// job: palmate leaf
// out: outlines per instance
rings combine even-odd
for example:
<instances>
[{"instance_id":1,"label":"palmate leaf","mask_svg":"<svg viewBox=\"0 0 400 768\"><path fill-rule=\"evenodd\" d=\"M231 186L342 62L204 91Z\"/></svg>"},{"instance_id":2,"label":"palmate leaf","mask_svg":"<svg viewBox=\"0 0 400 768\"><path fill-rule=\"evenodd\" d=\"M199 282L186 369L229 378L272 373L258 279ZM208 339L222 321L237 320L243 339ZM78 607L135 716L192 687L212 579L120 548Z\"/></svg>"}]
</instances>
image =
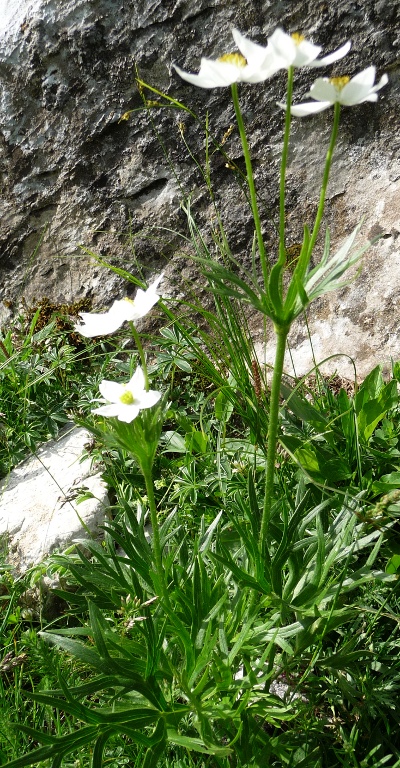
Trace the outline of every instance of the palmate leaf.
<instances>
[{"instance_id":1,"label":"palmate leaf","mask_svg":"<svg viewBox=\"0 0 400 768\"><path fill-rule=\"evenodd\" d=\"M199 694L208 680L208 674L204 674L195 688L194 685L200 674L204 673L204 671L209 664L212 658L214 650L218 642L218 631L213 632L213 628L212 624L209 620L206 624L204 621L196 639L196 645L201 641L202 644L200 653L196 661L196 664L188 681L189 689L194 689L192 693L196 696Z\"/></svg>"},{"instance_id":2,"label":"palmate leaf","mask_svg":"<svg viewBox=\"0 0 400 768\"><path fill-rule=\"evenodd\" d=\"M33 728L23 724L11 724L11 727L20 731L29 736L32 742L38 742L44 745L52 745L58 742L59 738L58 736L42 731L38 731Z\"/></svg>"},{"instance_id":3,"label":"palmate leaf","mask_svg":"<svg viewBox=\"0 0 400 768\"><path fill-rule=\"evenodd\" d=\"M94 679L90 682L77 686L68 687L69 695L75 699L90 695L99 691L103 691L115 688L115 687L121 685L115 676L103 675ZM43 690L42 693L45 694L57 696L63 695L64 690L60 688L61 689Z\"/></svg>"},{"instance_id":4,"label":"palmate leaf","mask_svg":"<svg viewBox=\"0 0 400 768\"><path fill-rule=\"evenodd\" d=\"M53 695L37 693L29 693L29 698L62 711L66 712L81 721L92 725L101 726L106 726L112 724L117 726L121 724L128 723L130 727L141 728L153 725L158 720L160 715L159 711L151 707L131 707L117 711L107 710L104 706L100 709L90 708L76 701L57 698Z\"/></svg>"},{"instance_id":5,"label":"palmate leaf","mask_svg":"<svg viewBox=\"0 0 400 768\"><path fill-rule=\"evenodd\" d=\"M289 639L294 639L302 632L304 628L302 623L298 621L284 627L274 626L274 621L279 622L280 618L278 615L274 615L269 623L258 627L248 634L248 640L244 645L244 649L248 651L253 651L255 647L262 647L269 643L273 643L281 648L290 656L294 653L293 649L289 642Z\"/></svg>"}]
</instances>

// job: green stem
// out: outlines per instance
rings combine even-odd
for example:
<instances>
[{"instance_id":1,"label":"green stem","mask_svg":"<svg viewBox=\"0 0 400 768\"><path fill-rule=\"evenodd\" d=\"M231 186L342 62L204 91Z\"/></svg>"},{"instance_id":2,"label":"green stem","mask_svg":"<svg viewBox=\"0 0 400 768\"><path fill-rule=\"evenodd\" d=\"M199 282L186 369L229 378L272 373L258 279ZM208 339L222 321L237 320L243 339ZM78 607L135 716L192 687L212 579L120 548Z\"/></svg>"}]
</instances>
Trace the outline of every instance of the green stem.
<instances>
[{"instance_id":1,"label":"green stem","mask_svg":"<svg viewBox=\"0 0 400 768\"><path fill-rule=\"evenodd\" d=\"M264 287L267 292L268 288L268 278L269 272L267 263L267 259L265 247L261 229L261 223L258 209L256 192L250 153L246 135L245 128L238 97L237 85L235 82L231 87L233 103L244 155L246 170L246 177L250 195L250 201L253 215L262 270L264 282Z\"/></svg>"},{"instance_id":2,"label":"green stem","mask_svg":"<svg viewBox=\"0 0 400 768\"><path fill-rule=\"evenodd\" d=\"M334 118L330 141L329 147L327 152L321 190L319 204L315 221L309 245L308 254L311 257L319 231L324 210L326 193L333 156L334 149L336 144L340 118L340 110L341 106L337 101L334 106Z\"/></svg>"},{"instance_id":3,"label":"green stem","mask_svg":"<svg viewBox=\"0 0 400 768\"><path fill-rule=\"evenodd\" d=\"M260 530L259 547L262 556L264 552L268 526L270 519L273 500L276 450L279 418L280 392L280 387L282 378L287 338L290 326L275 326L276 342L276 347L273 376L271 388L269 411L268 442L267 449L264 506Z\"/></svg>"},{"instance_id":4,"label":"green stem","mask_svg":"<svg viewBox=\"0 0 400 768\"><path fill-rule=\"evenodd\" d=\"M146 391L149 391L149 380L146 359L143 347L141 342L140 337L133 322L129 322L133 338L136 344L141 362L141 366L144 374L145 388Z\"/></svg>"},{"instance_id":5,"label":"green stem","mask_svg":"<svg viewBox=\"0 0 400 768\"><path fill-rule=\"evenodd\" d=\"M285 181L290 134L291 118L291 111L293 88L293 80L294 68L289 66L288 73L288 83L287 88L286 111L284 137L280 173L280 219L279 232L280 236L279 243L279 260L283 265L286 260L285 235Z\"/></svg>"},{"instance_id":6,"label":"green stem","mask_svg":"<svg viewBox=\"0 0 400 768\"><path fill-rule=\"evenodd\" d=\"M145 479L146 489L149 507L152 530L152 545L156 570L160 586L161 586L162 596L166 603L169 604L169 598L165 580L162 559L162 554L160 538L156 503L155 501L153 480L151 467L146 468L142 466L142 471Z\"/></svg>"}]
</instances>

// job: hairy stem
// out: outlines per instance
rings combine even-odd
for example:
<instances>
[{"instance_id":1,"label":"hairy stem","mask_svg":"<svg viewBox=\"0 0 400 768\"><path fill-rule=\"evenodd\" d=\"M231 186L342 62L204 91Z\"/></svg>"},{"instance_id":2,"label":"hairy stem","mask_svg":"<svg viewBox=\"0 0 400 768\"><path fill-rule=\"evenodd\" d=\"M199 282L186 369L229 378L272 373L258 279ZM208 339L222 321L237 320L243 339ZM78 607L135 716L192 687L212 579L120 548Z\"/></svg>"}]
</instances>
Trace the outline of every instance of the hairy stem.
<instances>
[{"instance_id":1,"label":"hairy stem","mask_svg":"<svg viewBox=\"0 0 400 768\"><path fill-rule=\"evenodd\" d=\"M265 551L266 537L271 514L273 499L275 466L276 450L279 418L280 388L282 378L287 338L290 326L275 326L276 342L276 347L273 376L271 387L269 419L265 482L265 488L264 505L261 523L259 543L259 548L262 555Z\"/></svg>"}]
</instances>

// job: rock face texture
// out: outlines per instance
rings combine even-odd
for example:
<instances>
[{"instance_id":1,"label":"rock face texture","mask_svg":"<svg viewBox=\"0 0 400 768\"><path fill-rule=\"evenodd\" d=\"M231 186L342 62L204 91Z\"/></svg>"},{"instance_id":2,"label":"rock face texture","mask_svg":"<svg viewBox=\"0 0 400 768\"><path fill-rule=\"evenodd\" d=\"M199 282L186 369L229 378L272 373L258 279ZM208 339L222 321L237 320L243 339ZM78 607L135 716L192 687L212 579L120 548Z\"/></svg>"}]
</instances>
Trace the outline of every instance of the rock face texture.
<instances>
[{"instance_id":1,"label":"rock face texture","mask_svg":"<svg viewBox=\"0 0 400 768\"><path fill-rule=\"evenodd\" d=\"M109 502L105 485L100 474L92 470L90 458L80 461L85 444L91 439L85 429L76 429L71 426L58 440L47 443L40 449L36 457L32 457L15 468L1 484L0 493L0 537L6 537L9 563L19 572L39 563L49 554L57 550L65 550L74 540L87 537L89 531L95 535L101 534L99 527L106 519ZM77 499L84 491L89 497L77 505Z\"/></svg>"},{"instance_id":2,"label":"rock face texture","mask_svg":"<svg viewBox=\"0 0 400 768\"><path fill-rule=\"evenodd\" d=\"M309 327L317 360L337 352L354 356L361 376L376 363L400 357L400 343L396 311L400 293L399 217L400 205L399 73L400 9L398 0L334 0L316 3L306 0L100 0L4 0L0 25L0 170L2 186L0 205L0 258L1 324L8 320L23 295L29 304L45 295L55 302L71 302L89 294L100 307L130 288L93 261L79 248L82 244L116 266L138 273L137 262L147 277L165 266L171 294L182 293L199 278L189 258L192 248L175 232L187 235L186 217L179 205L183 195L191 195L193 212L207 238L216 221L207 186L187 147L203 167L205 160L205 135L190 113L153 104L163 101L156 93L136 87L136 73L147 83L188 105L204 121L208 111L210 131L230 158L211 148L209 159L210 176L233 254L245 265L250 264L252 237L251 219L233 167L245 168L228 89L205 91L183 83L170 65L175 62L186 70L197 71L201 55L215 57L234 49L230 30L233 25L260 43L279 25L289 32L302 31L328 53L350 38L353 46L346 60L319 74L352 75L374 62L379 76L386 70L390 80L376 104L369 103L343 110L342 125L328 194L326 218L336 248L364 215L361 241L380 233L382 239L366 254L362 273L349 288L309 310ZM248 129L263 217L263 227L272 262L276 256L275 225L278 199L279 152L282 144L283 113L275 104L285 93L285 73L280 73L262 85L240 87L241 104ZM288 246L300 242L304 223L312 223L318 201L318 187L332 119L332 111L294 121L288 172ZM297 373L304 372L313 360L304 331L304 323L299 323L291 337ZM304 97L316 73L297 69L295 83L296 101ZM261 318L250 318L255 336L262 325ZM343 358L330 365L351 373ZM143 96L152 102L144 109ZM130 120L120 119L130 109Z\"/></svg>"}]
</instances>

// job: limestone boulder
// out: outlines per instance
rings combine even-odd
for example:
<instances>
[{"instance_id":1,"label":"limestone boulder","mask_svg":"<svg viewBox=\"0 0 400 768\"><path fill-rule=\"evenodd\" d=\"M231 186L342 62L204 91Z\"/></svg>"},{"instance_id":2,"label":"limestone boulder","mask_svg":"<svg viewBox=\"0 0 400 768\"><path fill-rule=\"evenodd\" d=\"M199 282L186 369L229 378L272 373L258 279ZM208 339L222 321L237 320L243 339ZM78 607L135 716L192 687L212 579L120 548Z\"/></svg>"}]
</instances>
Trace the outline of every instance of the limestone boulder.
<instances>
[{"instance_id":1,"label":"limestone boulder","mask_svg":"<svg viewBox=\"0 0 400 768\"><path fill-rule=\"evenodd\" d=\"M198 296L203 283L190 259L193 250L187 240L187 222L179 203L189 195L202 234L211 245L216 216L205 182L192 156L204 167L206 156L205 132L188 112L159 107L162 97L137 85L137 77L190 107L204 126L207 114L211 133L227 155L210 145L209 174L232 251L245 268L251 265L252 227L248 206L238 184L238 171L245 168L228 89L202 90L181 81L171 65L175 62L186 70L197 71L202 55L216 57L234 48L230 29L235 26L261 44L278 25L290 32L302 32L329 53L349 38L353 45L347 58L320 75L353 75L373 63L379 77L385 70L390 78L378 101L343 110L341 130L327 196L327 222L332 228L332 247L337 247L363 216L362 240L380 233L382 240L364 256L362 272L347 290L321 302L309 312L309 331L318 360L334 353L351 354L363 374L376 363L400 357L396 311L400 293L399 216L400 209L399 130L400 67L399 63L400 11L398 0L333 0L316 3L310 0L233 0L227 4L208 0L12 0L3 0L0 28L0 168L2 187L0 206L0 295L0 322L6 323L23 295L29 304L44 295L56 302L72 302L86 295L99 307L134 289L90 258L88 249L118 267L148 276L165 269L170 293L178 297L193 289ZM240 97L250 140L266 242L272 263L276 258L279 158L282 141L283 114L276 104L285 92L285 72L262 85L240 87ZM287 246L300 242L304 223L312 224L317 207L321 165L329 137L332 111L294 121L287 179ZM313 362L304 322L295 328L290 341L299 373ZM302 100L312 82L316 71L297 70L294 97ZM262 320L257 316L249 318L255 338L261 332ZM273 356L270 348L259 353L269 362ZM332 367L346 365L344 357ZM121 119L130 110L130 120Z\"/></svg>"},{"instance_id":2,"label":"limestone boulder","mask_svg":"<svg viewBox=\"0 0 400 768\"><path fill-rule=\"evenodd\" d=\"M93 469L90 457L82 458L86 445L90 443L90 437L86 430L69 426L57 440L50 441L42 446L37 453L13 469L1 483L0 498L0 533L8 551L8 561L18 574L42 562L49 554L64 550L77 539L101 535L100 525L106 520L109 503L106 487L98 469ZM88 497L78 504L79 498L83 494Z\"/></svg>"}]
</instances>

